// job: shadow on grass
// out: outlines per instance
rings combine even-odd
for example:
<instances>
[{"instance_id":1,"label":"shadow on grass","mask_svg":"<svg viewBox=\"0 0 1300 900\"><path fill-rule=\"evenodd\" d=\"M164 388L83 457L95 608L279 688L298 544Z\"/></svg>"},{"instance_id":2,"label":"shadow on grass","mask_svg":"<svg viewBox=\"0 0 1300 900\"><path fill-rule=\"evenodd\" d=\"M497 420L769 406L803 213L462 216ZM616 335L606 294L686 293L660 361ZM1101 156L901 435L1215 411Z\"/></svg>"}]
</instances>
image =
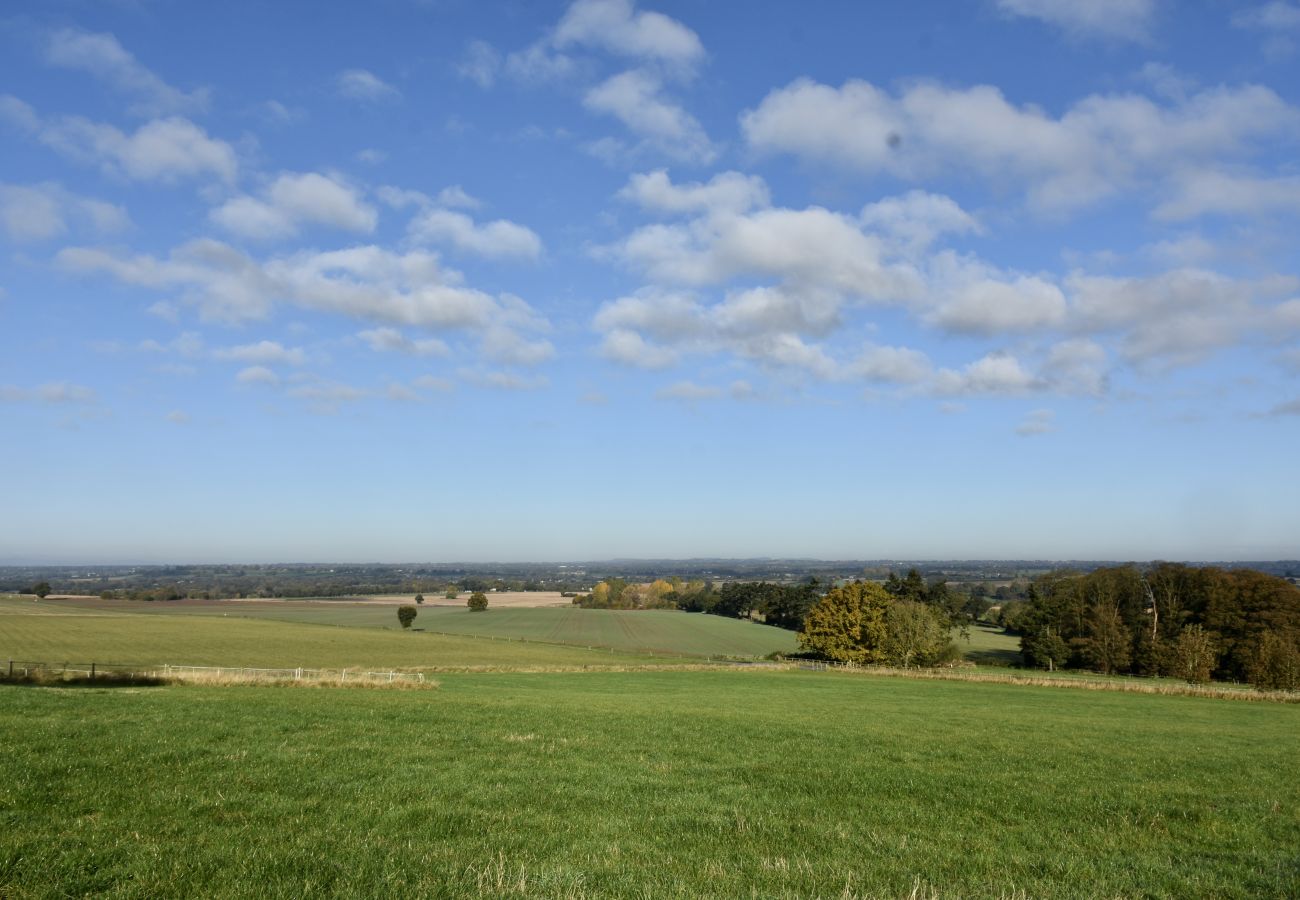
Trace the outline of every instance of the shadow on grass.
<instances>
[{"instance_id":1,"label":"shadow on grass","mask_svg":"<svg viewBox=\"0 0 1300 900\"><path fill-rule=\"evenodd\" d=\"M129 687L152 687L163 686L169 683L166 679L143 673L103 673L94 675L32 672L34 673L10 676L0 672L0 685L8 685L34 687L77 687L100 688Z\"/></svg>"}]
</instances>

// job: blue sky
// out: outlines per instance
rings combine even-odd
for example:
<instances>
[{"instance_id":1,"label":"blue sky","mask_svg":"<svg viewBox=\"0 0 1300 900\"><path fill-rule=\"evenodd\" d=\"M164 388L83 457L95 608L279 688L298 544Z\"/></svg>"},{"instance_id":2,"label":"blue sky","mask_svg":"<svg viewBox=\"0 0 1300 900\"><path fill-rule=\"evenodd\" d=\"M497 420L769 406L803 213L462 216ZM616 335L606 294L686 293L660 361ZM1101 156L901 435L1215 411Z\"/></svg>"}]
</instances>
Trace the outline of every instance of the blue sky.
<instances>
[{"instance_id":1,"label":"blue sky","mask_svg":"<svg viewBox=\"0 0 1300 900\"><path fill-rule=\"evenodd\" d=\"M990 0L959 3L501 2L388 0L367 4L47 0L7 5L0 26L0 395L3 496L0 561L467 561L722 556L1261 559L1300 556L1300 3Z\"/></svg>"}]
</instances>

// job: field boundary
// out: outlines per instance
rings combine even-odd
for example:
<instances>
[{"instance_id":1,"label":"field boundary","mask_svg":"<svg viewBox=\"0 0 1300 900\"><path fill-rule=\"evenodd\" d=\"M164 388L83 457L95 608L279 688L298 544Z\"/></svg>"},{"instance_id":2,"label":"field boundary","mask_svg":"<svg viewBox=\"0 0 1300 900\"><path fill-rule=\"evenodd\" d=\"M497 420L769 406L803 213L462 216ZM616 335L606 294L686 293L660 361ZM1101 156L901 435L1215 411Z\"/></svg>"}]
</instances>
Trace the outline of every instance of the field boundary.
<instances>
[{"instance_id":1,"label":"field boundary","mask_svg":"<svg viewBox=\"0 0 1300 900\"><path fill-rule=\"evenodd\" d=\"M1084 690L1194 697L1260 702L1300 703L1300 692L1278 691L1265 691L1235 687L1181 683L1148 683L1078 678L1054 678L1043 676L980 672L967 669L931 669L860 665L855 663L811 660L792 663L795 668L818 671L830 670L856 674L917 679L996 683Z\"/></svg>"},{"instance_id":2,"label":"field boundary","mask_svg":"<svg viewBox=\"0 0 1300 900\"><path fill-rule=\"evenodd\" d=\"M94 662L64 662L30 661L9 659L0 664L0 681L16 681L36 679L57 679L83 681L135 679L170 682L243 683L281 683L395 685L436 685L422 672L406 672L395 669L372 671L355 668L348 669L276 668L237 666L207 666L166 664L145 666Z\"/></svg>"}]
</instances>

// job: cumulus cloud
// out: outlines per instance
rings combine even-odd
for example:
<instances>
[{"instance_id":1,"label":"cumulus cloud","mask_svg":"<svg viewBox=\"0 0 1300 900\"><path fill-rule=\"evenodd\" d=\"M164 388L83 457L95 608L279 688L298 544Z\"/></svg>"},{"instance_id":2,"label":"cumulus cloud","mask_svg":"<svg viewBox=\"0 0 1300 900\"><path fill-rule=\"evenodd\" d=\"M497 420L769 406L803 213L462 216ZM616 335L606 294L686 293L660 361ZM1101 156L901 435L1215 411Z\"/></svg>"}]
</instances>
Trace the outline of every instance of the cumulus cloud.
<instances>
[{"instance_id":1,"label":"cumulus cloud","mask_svg":"<svg viewBox=\"0 0 1300 900\"><path fill-rule=\"evenodd\" d=\"M393 352L416 356L447 356L450 351L446 343L436 338L411 339L395 328L384 327L361 331L356 335L372 350L378 352Z\"/></svg>"},{"instance_id":2,"label":"cumulus cloud","mask_svg":"<svg viewBox=\"0 0 1300 900\"><path fill-rule=\"evenodd\" d=\"M78 195L53 182L30 185L0 183L0 228L14 241L39 241L61 236L74 227L103 235L119 233L130 227L130 218L123 207L103 201Z\"/></svg>"},{"instance_id":3,"label":"cumulus cloud","mask_svg":"<svg viewBox=\"0 0 1300 900\"><path fill-rule=\"evenodd\" d=\"M953 332L990 335L1037 330L1062 325L1067 315L1067 300L1059 287L1041 277L1014 273L1003 273L983 263L946 252L937 256L931 264L931 293L938 304L924 316L927 322Z\"/></svg>"},{"instance_id":4,"label":"cumulus cloud","mask_svg":"<svg viewBox=\"0 0 1300 900\"><path fill-rule=\"evenodd\" d=\"M1094 333L1121 333L1120 350L1130 364L1185 365L1199 362L1218 349L1237 344L1247 332L1264 324L1262 313L1270 294L1295 290L1296 279L1261 282L1242 280L1202 269L1184 268L1144 277L1092 276L1074 272L1066 281L1073 298L1073 320L1076 327Z\"/></svg>"},{"instance_id":5,"label":"cumulus cloud","mask_svg":"<svg viewBox=\"0 0 1300 900\"><path fill-rule=\"evenodd\" d=\"M273 371L267 367L258 365L244 368L239 371L235 377L236 382L242 385L277 386L280 382L279 376Z\"/></svg>"},{"instance_id":6,"label":"cumulus cloud","mask_svg":"<svg viewBox=\"0 0 1300 900\"><path fill-rule=\"evenodd\" d=\"M690 381L680 381L658 390L655 395L657 399L690 403L721 398L724 394L723 390L719 387L700 385Z\"/></svg>"},{"instance_id":7,"label":"cumulus cloud","mask_svg":"<svg viewBox=\"0 0 1300 900\"><path fill-rule=\"evenodd\" d=\"M137 99L132 111L148 115L198 112L207 107L207 91L183 92L169 85L126 51L112 34L88 32L76 29L64 28L51 34L46 45L46 60L52 65L88 72L100 81Z\"/></svg>"},{"instance_id":8,"label":"cumulus cloud","mask_svg":"<svg viewBox=\"0 0 1300 900\"><path fill-rule=\"evenodd\" d=\"M335 84L339 94L349 99L366 102L373 102L396 98L400 95L397 89L370 71L358 68L341 71L336 77Z\"/></svg>"},{"instance_id":9,"label":"cumulus cloud","mask_svg":"<svg viewBox=\"0 0 1300 900\"><path fill-rule=\"evenodd\" d=\"M1102 38L1139 41L1147 37L1156 9L1156 0L1089 0L1082 2L1075 0L997 0L997 6L1003 11L1014 16L1030 18L1058 27L1073 35Z\"/></svg>"},{"instance_id":10,"label":"cumulus cloud","mask_svg":"<svg viewBox=\"0 0 1300 900\"><path fill-rule=\"evenodd\" d=\"M1012 395L1026 393L1036 386L1035 378L1025 369L1017 358L1007 353L997 352L986 355L959 370L943 369L938 372L934 380L934 389L937 393L955 395Z\"/></svg>"},{"instance_id":11,"label":"cumulus cloud","mask_svg":"<svg viewBox=\"0 0 1300 900\"><path fill-rule=\"evenodd\" d=\"M473 386L487 389L511 391L530 391L543 389L549 385L549 379L541 375L529 377L506 371L461 368L457 373L464 382Z\"/></svg>"},{"instance_id":12,"label":"cumulus cloud","mask_svg":"<svg viewBox=\"0 0 1300 900\"><path fill-rule=\"evenodd\" d=\"M926 381L932 375L932 365L927 355L917 350L904 347L867 345L851 366L852 373L870 382L890 384L911 385Z\"/></svg>"},{"instance_id":13,"label":"cumulus cloud","mask_svg":"<svg viewBox=\"0 0 1300 900\"><path fill-rule=\"evenodd\" d=\"M45 146L74 161L100 166L104 170L135 180L170 183L209 175L226 182L234 182L238 168L235 150L223 141L209 137L204 130L187 119L176 116L151 120L129 135L113 126L77 116L41 117L26 103L10 95L0 95L0 118Z\"/></svg>"},{"instance_id":14,"label":"cumulus cloud","mask_svg":"<svg viewBox=\"0 0 1300 900\"><path fill-rule=\"evenodd\" d=\"M34 403L50 405L77 404L82 405L96 403L97 395L93 389L79 384L65 381L44 383L33 387L24 387L13 385L0 385L0 402L21 403Z\"/></svg>"},{"instance_id":15,"label":"cumulus cloud","mask_svg":"<svg viewBox=\"0 0 1300 900\"><path fill-rule=\"evenodd\" d=\"M706 183L674 184L663 169L631 176L627 185L619 192L619 196L649 210L678 214L725 212L743 213L753 208L767 207L770 203L770 195L766 183L758 176L747 176L735 171L720 173Z\"/></svg>"},{"instance_id":16,"label":"cumulus cloud","mask_svg":"<svg viewBox=\"0 0 1300 900\"><path fill-rule=\"evenodd\" d=\"M455 69L460 76L474 82L483 88L490 88L494 83L502 64L502 57L499 51L486 41L474 40L469 43L460 61L456 64Z\"/></svg>"},{"instance_id":17,"label":"cumulus cloud","mask_svg":"<svg viewBox=\"0 0 1300 900\"><path fill-rule=\"evenodd\" d=\"M183 302L197 307L202 318L227 322L240 322L267 318L279 302L305 309L359 319L389 326L437 330L456 329L501 341L501 330L533 332L546 329L547 322L520 298L505 294L496 297L464 285L458 272L441 268L435 255L419 249L400 254L375 246L360 246L326 252L304 251L258 260L233 247L210 239L201 239L182 245L163 258L146 255L126 256L95 248L66 248L56 256L57 263L71 271L108 274L127 284L179 294ZM543 348L535 345L519 354L542 355Z\"/></svg>"},{"instance_id":18,"label":"cumulus cloud","mask_svg":"<svg viewBox=\"0 0 1300 900\"><path fill-rule=\"evenodd\" d=\"M1058 118L1032 106L1015 106L994 86L955 88L918 82L893 93L861 80L850 80L837 88L801 78L768 94L757 108L742 115L741 123L748 144L758 151L791 153L810 162L831 163L868 173L886 173L914 181L950 171L984 179L1009 189L1025 185L1029 204L1043 211L1068 212L1196 165L1258 155L1266 138L1300 133L1300 112L1265 86L1214 87L1164 105L1141 95L1092 95L1077 102Z\"/></svg>"},{"instance_id":19,"label":"cumulus cloud","mask_svg":"<svg viewBox=\"0 0 1300 900\"><path fill-rule=\"evenodd\" d=\"M695 32L679 21L654 11L638 11L631 0L577 0L568 9L556 27L552 36L553 46L563 49L578 46L601 49L622 56L665 63L689 69L704 58L704 48Z\"/></svg>"},{"instance_id":20,"label":"cumulus cloud","mask_svg":"<svg viewBox=\"0 0 1300 900\"><path fill-rule=\"evenodd\" d=\"M981 234L984 230L976 218L964 210L949 197L914 189L904 195L886 198L864 206L859 218L866 227L890 234L908 253L917 254L927 249L943 235Z\"/></svg>"},{"instance_id":21,"label":"cumulus cloud","mask_svg":"<svg viewBox=\"0 0 1300 900\"><path fill-rule=\"evenodd\" d=\"M1287 214L1300 217L1300 176L1262 177L1257 175L1210 169L1195 169L1179 173L1172 179L1168 189L1171 196L1154 209L1155 218L1177 221L1190 219L1206 215L1253 216L1272 214Z\"/></svg>"},{"instance_id":22,"label":"cumulus cloud","mask_svg":"<svg viewBox=\"0 0 1300 900\"><path fill-rule=\"evenodd\" d=\"M341 179L316 173L286 173L279 176L265 188L259 197L243 195L230 199L210 213L211 220L227 231L248 239L264 240L294 236L303 225L321 225L359 233L369 233L375 230L378 219L377 211L362 200L359 192Z\"/></svg>"},{"instance_id":23,"label":"cumulus cloud","mask_svg":"<svg viewBox=\"0 0 1300 900\"><path fill-rule=\"evenodd\" d=\"M306 352L301 348L284 346L278 342L263 340L259 342L214 350L213 355L216 359L267 365L275 364L302 365L306 362Z\"/></svg>"},{"instance_id":24,"label":"cumulus cloud","mask_svg":"<svg viewBox=\"0 0 1300 900\"><path fill-rule=\"evenodd\" d=\"M615 117L656 151L684 162L708 164L717 156L716 151L700 123L683 108L664 93L659 77L643 70L630 70L611 77L588 91L582 100L587 109Z\"/></svg>"},{"instance_id":25,"label":"cumulus cloud","mask_svg":"<svg viewBox=\"0 0 1300 900\"><path fill-rule=\"evenodd\" d=\"M653 369L662 369L674 365L678 359L677 353L668 348L654 344L648 341L637 332L617 327L605 333L599 351L604 358L621 364L638 368Z\"/></svg>"},{"instance_id":26,"label":"cumulus cloud","mask_svg":"<svg viewBox=\"0 0 1300 900\"><path fill-rule=\"evenodd\" d=\"M537 260L542 254L542 243L540 237L527 227L508 220L497 220L478 224L467 214L443 208L431 208L421 212L410 223L408 232L412 240L421 243L448 245L459 251L495 259L511 258Z\"/></svg>"},{"instance_id":27,"label":"cumulus cloud","mask_svg":"<svg viewBox=\"0 0 1300 900\"><path fill-rule=\"evenodd\" d=\"M1232 18L1232 22L1236 27L1262 29L1268 31L1284 32L1293 31L1300 32L1300 5L1279 0L1237 11Z\"/></svg>"},{"instance_id":28,"label":"cumulus cloud","mask_svg":"<svg viewBox=\"0 0 1300 900\"><path fill-rule=\"evenodd\" d=\"M1029 412L1015 430L1018 435L1026 437L1049 433L1055 430L1055 413L1049 409L1036 409Z\"/></svg>"}]
</instances>

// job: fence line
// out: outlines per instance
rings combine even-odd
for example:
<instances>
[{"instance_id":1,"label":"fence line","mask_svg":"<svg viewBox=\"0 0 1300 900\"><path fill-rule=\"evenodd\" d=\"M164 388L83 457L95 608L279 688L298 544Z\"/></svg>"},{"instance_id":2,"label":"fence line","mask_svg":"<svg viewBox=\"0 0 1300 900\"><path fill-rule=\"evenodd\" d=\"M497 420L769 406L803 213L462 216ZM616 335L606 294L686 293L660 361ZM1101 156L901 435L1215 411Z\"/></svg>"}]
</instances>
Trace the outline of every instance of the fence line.
<instances>
[{"instance_id":1,"label":"fence line","mask_svg":"<svg viewBox=\"0 0 1300 900\"><path fill-rule=\"evenodd\" d=\"M352 683L427 683L423 672L404 672L393 669L382 671L369 671L358 669L269 668L240 666L203 666L167 664L146 666L92 662L66 662L28 661L9 659L3 670L9 678L46 674L80 676L93 680L99 677L125 676L180 680L210 678Z\"/></svg>"}]
</instances>

